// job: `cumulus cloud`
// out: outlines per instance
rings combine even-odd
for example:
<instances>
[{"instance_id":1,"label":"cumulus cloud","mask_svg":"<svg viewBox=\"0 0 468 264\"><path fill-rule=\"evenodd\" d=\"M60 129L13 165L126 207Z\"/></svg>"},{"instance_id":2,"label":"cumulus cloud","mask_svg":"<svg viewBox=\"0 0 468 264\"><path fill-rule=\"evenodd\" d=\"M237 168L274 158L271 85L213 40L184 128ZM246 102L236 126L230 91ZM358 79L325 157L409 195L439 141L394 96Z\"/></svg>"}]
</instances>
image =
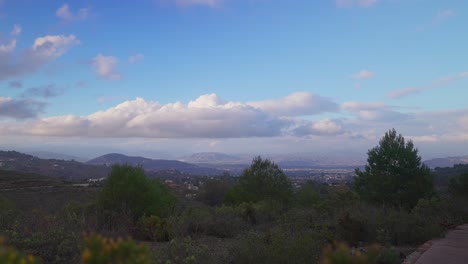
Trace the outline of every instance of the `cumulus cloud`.
<instances>
[{"instance_id":1,"label":"cumulus cloud","mask_svg":"<svg viewBox=\"0 0 468 264\"><path fill-rule=\"evenodd\" d=\"M77 20L84 20L88 18L90 14L90 9L88 8L82 8L78 10L76 14L73 14L71 10L70 9L68 4L65 4L58 8L56 12L56 16L64 21L68 21L66 22Z\"/></svg>"},{"instance_id":2,"label":"cumulus cloud","mask_svg":"<svg viewBox=\"0 0 468 264\"><path fill-rule=\"evenodd\" d=\"M49 98L56 97L64 93L64 89L56 87L55 85L51 84L48 85L44 86L33 87L28 89L23 93L23 97L36 97Z\"/></svg>"},{"instance_id":3,"label":"cumulus cloud","mask_svg":"<svg viewBox=\"0 0 468 264\"><path fill-rule=\"evenodd\" d=\"M175 0L176 5L183 7L185 7L199 5L211 7L216 7L220 5L221 4L221 0Z\"/></svg>"},{"instance_id":4,"label":"cumulus cloud","mask_svg":"<svg viewBox=\"0 0 468 264\"><path fill-rule=\"evenodd\" d=\"M59 116L40 119L28 122L22 126L16 127L18 133L49 136L78 136L101 137L138 137L161 138L231 138L254 137L267 137L281 135L284 129L288 128L291 121L277 117L248 105L234 102L224 102L214 94L202 96L186 104L178 102L162 105L158 103L140 98L130 101L126 101L114 107L85 116Z\"/></svg>"},{"instance_id":5,"label":"cumulus cloud","mask_svg":"<svg viewBox=\"0 0 468 264\"><path fill-rule=\"evenodd\" d=\"M336 5L340 7L352 6L369 7L370 7L378 3L378 0L335 0Z\"/></svg>"},{"instance_id":6,"label":"cumulus cloud","mask_svg":"<svg viewBox=\"0 0 468 264\"><path fill-rule=\"evenodd\" d=\"M18 119L23 119L36 117L38 113L41 113L44 109L46 105L45 103L29 99L16 99L8 97L0 97L0 117L4 117Z\"/></svg>"},{"instance_id":7,"label":"cumulus cloud","mask_svg":"<svg viewBox=\"0 0 468 264\"><path fill-rule=\"evenodd\" d=\"M281 116L292 116L311 115L323 113L328 112L333 112L338 111L339 107L338 105L327 98L321 96L316 94L305 92L297 92L290 95L280 99L274 100L270 100L255 102L251 102L247 104L273 114Z\"/></svg>"},{"instance_id":8,"label":"cumulus cloud","mask_svg":"<svg viewBox=\"0 0 468 264\"><path fill-rule=\"evenodd\" d=\"M327 118L318 121L312 122L308 122L304 125L300 126L293 131L295 135L303 136L310 135L326 135L330 136L344 133L343 125L340 121Z\"/></svg>"},{"instance_id":9,"label":"cumulus cloud","mask_svg":"<svg viewBox=\"0 0 468 264\"><path fill-rule=\"evenodd\" d=\"M113 56L105 56L101 54L100 54L93 58L92 61L92 65L94 68L97 74L102 78L110 80L118 80L122 78L121 74L116 71L116 69L118 62L117 58Z\"/></svg>"},{"instance_id":10,"label":"cumulus cloud","mask_svg":"<svg viewBox=\"0 0 468 264\"><path fill-rule=\"evenodd\" d=\"M357 73L352 75L353 78L355 79L359 79L359 80L372 78L375 74L374 72L366 70L363 70Z\"/></svg>"},{"instance_id":11,"label":"cumulus cloud","mask_svg":"<svg viewBox=\"0 0 468 264\"><path fill-rule=\"evenodd\" d=\"M128 62L132 64L139 61L143 59L145 57L140 53L136 53L138 54L130 55L128 58Z\"/></svg>"},{"instance_id":12,"label":"cumulus cloud","mask_svg":"<svg viewBox=\"0 0 468 264\"><path fill-rule=\"evenodd\" d=\"M17 55L12 53L16 45L16 40L13 40L8 46L0 45L0 80L22 76L34 72L46 64L61 56L69 49L80 42L74 35L47 35L36 39L31 47L24 50Z\"/></svg>"}]
</instances>

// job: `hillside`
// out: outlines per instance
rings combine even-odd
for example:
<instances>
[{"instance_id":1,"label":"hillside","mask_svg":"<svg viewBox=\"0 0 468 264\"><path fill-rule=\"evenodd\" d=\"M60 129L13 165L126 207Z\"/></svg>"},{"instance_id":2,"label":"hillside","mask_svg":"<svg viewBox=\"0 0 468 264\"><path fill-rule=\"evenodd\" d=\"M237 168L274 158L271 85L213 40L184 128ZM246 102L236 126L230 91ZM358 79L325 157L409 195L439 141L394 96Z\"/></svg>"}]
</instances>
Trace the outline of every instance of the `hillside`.
<instances>
[{"instance_id":1,"label":"hillside","mask_svg":"<svg viewBox=\"0 0 468 264\"><path fill-rule=\"evenodd\" d=\"M33 187L56 186L63 185L63 181L59 180L60 179L45 176L31 173L18 172L14 171L0 170L0 190L8 189L25 188Z\"/></svg>"},{"instance_id":2,"label":"hillside","mask_svg":"<svg viewBox=\"0 0 468 264\"><path fill-rule=\"evenodd\" d=\"M71 160L41 159L37 157L14 151L0 151L0 169L3 170L38 174L70 181L80 181L84 179L106 177L109 171L109 168L105 166L97 166L89 165Z\"/></svg>"},{"instance_id":3,"label":"hillside","mask_svg":"<svg viewBox=\"0 0 468 264\"><path fill-rule=\"evenodd\" d=\"M457 164L468 164L468 155L464 156L460 156L441 158L436 158L424 161L423 163L427 165L428 167L433 169L438 167L440 168L451 167Z\"/></svg>"},{"instance_id":4,"label":"hillside","mask_svg":"<svg viewBox=\"0 0 468 264\"><path fill-rule=\"evenodd\" d=\"M127 164L137 166L142 166L145 170L152 171L175 170L179 171L183 173L195 175L220 175L222 171L212 168L203 167L188 163L176 160L151 159L142 157L134 156L128 156L121 154L115 153L111 153L93 159L88 161L86 164L93 165L103 165L110 166L114 164Z\"/></svg>"}]
</instances>

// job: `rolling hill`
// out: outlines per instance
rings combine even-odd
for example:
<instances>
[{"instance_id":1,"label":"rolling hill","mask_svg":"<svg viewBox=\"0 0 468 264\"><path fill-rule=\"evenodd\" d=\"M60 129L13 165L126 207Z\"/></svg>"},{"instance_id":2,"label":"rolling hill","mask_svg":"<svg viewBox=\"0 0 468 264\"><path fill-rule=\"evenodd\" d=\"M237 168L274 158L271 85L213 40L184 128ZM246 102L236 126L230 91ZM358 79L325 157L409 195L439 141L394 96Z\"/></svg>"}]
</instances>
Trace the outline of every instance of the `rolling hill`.
<instances>
[{"instance_id":1,"label":"rolling hill","mask_svg":"<svg viewBox=\"0 0 468 264\"><path fill-rule=\"evenodd\" d=\"M110 166L116 164L127 164L135 166L142 166L145 170L150 171L176 170L186 174L199 175L221 175L222 171L212 168L203 167L196 165L176 160L151 159L137 156L128 156L121 154L115 153L111 153L93 159L88 161L86 164L91 165L103 165Z\"/></svg>"}]
</instances>

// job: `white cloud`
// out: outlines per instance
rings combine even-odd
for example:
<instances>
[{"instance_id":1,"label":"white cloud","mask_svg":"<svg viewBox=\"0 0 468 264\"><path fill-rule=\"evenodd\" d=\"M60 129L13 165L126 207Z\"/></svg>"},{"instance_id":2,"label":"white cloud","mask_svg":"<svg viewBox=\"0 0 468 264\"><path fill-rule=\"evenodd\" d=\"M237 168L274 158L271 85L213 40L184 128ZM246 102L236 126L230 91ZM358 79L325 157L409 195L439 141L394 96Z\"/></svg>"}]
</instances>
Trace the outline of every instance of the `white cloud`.
<instances>
[{"instance_id":1,"label":"white cloud","mask_svg":"<svg viewBox=\"0 0 468 264\"><path fill-rule=\"evenodd\" d=\"M0 53L9 53L13 52L16 46L16 40L12 40L7 44L1 44L0 47Z\"/></svg>"},{"instance_id":2,"label":"white cloud","mask_svg":"<svg viewBox=\"0 0 468 264\"><path fill-rule=\"evenodd\" d=\"M273 100L268 100L256 102L251 102L247 104L257 108L270 113L281 116L292 116L311 115L328 112L333 112L338 111L338 105L330 100L326 98L316 94L305 92L296 92L284 98Z\"/></svg>"},{"instance_id":3,"label":"white cloud","mask_svg":"<svg viewBox=\"0 0 468 264\"><path fill-rule=\"evenodd\" d=\"M112 56L105 56L101 54L98 54L92 61L92 65L95 69L96 73L101 77L110 80L118 80L122 78L121 74L120 74L116 71L116 69L118 62L117 58Z\"/></svg>"},{"instance_id":4,"label":"white cloud","mask_svg":"<svg viewBox=\"0 0 468 264\"><path fill-rule=\"evenodd\" d=\"M136 53L138 54L130 55L128 58L128 62L132 64L139 61L143 59L145 57L140 53Z\"/></svg>"},{"instance_id":5,"label":"white cloud","mask_svg":"<svg viewBox=\"0 0 468 264\"><path fill-rule=\"evenodd\" d=\"M22 76L33 72L62 55L73 46L78 44L79 40L73 35L47 35L36 39L31 47L22 51L17 55L12 52L16 45L16 39L8 45L0 45L0 56L2 56L0 60L0 80Z\"/></svg>"},{"instance_id":6,"label":"white cloud","mask_svg":"<svg viewBox=\"0 0 468 264\"><path fill-rule=\"evenodd\" d=\"M221 4L221 0L175 0L175 2L178 6L185 7L199 5L207 6L212 7L216 7L220 5Z\"/></svg>"},{"instance_id":7,"label":"white cloud","mask_svg":"<svg viewBox=\"0 0 468 264\"><path fill-rule=\"evenodd\" d=\"M317 121L306 121L296 127L292 131L293 134L297 136L334 136L339 135L345 133L344 129L343 124L340 120L333 120L329 118L325 118Z\"/></svg>"},{"instance_id":8,"label":"white cloud","mask_svg":"<svg viewBox=\"0 0 468 264\"><path fill-rule=\"evenodd\" d=\"M90 9L88 8L83 8L79 9L77 13L73 14L70 10L68 4L65 4L58 8L55 15L64 21L68 21L67 22L75 20L84 20L88 18L90 14Z\"/></svg>"},{"instance_id":9,"label":"white cloud","mask_svg":"<svg viewBox=\"0 0 468 264\"><path fill-rule=\"evenodd\" d=\"M21 125L3 127L0 131L11 131L14 127L17 133L24 134L48 136L77 136L100 137L137 137L160 138L230 138L253 137L267 137L281 135L286 128L290 125L290 121L273 116L260 110L242 103L223 102L215 94L201 96L185 105L179 102L162 105L156 102L148 101L140 98L130 101L126 101L114 107L85 116L59 116L40 119L28 122Z\"/></svg>"},{"instance_id":10,"label":"white cloud","mask_svg":"<svg viewBox=\"0 0 468 264\"><path fill-rule=\"evenodd\" d=\"M367 79L372 78L375 74L374 72L366 70L363 70L357 73L352 75L353 78L356 79Z\"/></svg>"}]
</instances>

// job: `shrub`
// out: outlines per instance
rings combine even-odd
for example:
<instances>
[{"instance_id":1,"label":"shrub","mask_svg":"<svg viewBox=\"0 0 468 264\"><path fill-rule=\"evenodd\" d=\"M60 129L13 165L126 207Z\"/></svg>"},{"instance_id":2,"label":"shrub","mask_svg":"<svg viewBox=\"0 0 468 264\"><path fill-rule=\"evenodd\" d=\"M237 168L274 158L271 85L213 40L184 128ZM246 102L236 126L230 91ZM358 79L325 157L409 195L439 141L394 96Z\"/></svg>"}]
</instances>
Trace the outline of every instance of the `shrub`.
<instances>
[{"instance_id":1,"label":"shrub","mask_svg":"<svg viewBox=\"0 0 468 264\"><path fill-rule=\"evenodd\" d=\"M225 198L227 193L231 187L231 184L227 180L223 179L208 179L204 184L200 192L197 196L197 200L202 202L210 206L220 206L225 202Z\"/></svg>"},{"instance_id":2,"label":"shrub","mask_svg":"<svg viewBox=\"0 0 468 264\"><path fill-rule=\"evenodd\" d=\"M208 258L209 258L208 249L206 246L194 241L188 237L184 239L180 240L175 239L163 245L159 245L157 250L154 251L154 262L162 264L184 264L205 263L209 263Z\"/></svg>"},{"instance_id":3,"label":"shrub","mask_svg":"<svg viewBox=\"0 0 468 264\"><path fill-rule=\"evenodd\" d=\"M110 173L98 198L98 206L101 213L100 222L100 226L111 230L119 227L122 221L131 229L138 219L144 215L157 215L161 217L167 216L173 211L175 204L175 198L163 184L156 180L151 180L145 177L144 170L140 167L134 167L127 165L115 165Z\"/></svg>"},{"instance_id":4,"label":"shrub","mask_svg":"<svg viewBox=\"0 0 468 264\"><path fill-rule=\"evenodd\" d=\"M455 177L450 180L449 189L452 194L457 195L468 197L468 173L464 173L460 175Z\"/></svg>"},{"instance_id":5,"label":"shrub","mask_svg":"<svg viewBox=\"0 0 468 264\"><path fill-rule=\"evenodd\" d=\"M299 206L306 207L320 207L322 201L321 196L314 183L310 181L309 181L296 193L295 198L296 202Z\"/></svg>"},{"instance_id":6,"label":"shrub","mask_svg":"<svg viewBox=\"0 0 468 264\"><path fill-rule=\"evenodd\" d=\"M322 258L320 263L323 264L391 264L395 264L400 263L400 260L398 254L395 250L391 249L386 249L381 246L376 244L361 248L350 248L347 244L343 243L334 243L333 245L328 245L323 249L323 253Z\"/></svg>"},{"instance_id":7,"label":"shrub","mask_svg":"<svg viewBox=\"0 0 468 264\"><path fill-rule=\"evenodd\" d=\"M263 233L258 233L252 232L247 234L239 240L237 244L230 248L229 253L229 258L228 262L233 263L317 263L320 255L320 250L325 241L321 235L313 230L302 230L298 232L291 232L292 230L281 228L275 228Z\"/></svg>"},{"instance_id":8,"label":"shrub","mask_svg":"<svg viewBox=\"0 0 468 264\"><path fill-rule=\"evenodd\" d=\"M5 239L2 237L0 237L0 263L17 264L33 264L38 263L37 259L31 255L27 255L23 253L18 251L12 247L9 247L5 245Z\"/></svg>"},{"instance_id":9,"label":"shrub","mask_svg":"<svg viewBox=\"0 0 468 264\"><path fill-rule=\"evenodd\" d=\"M148 248L143 245L139 245L133 240L129 238L125 240L119 239L113 239L94 234L88 236L84 238L85 246L82 256L82 264L141 264L152 263L152 257Z\"/></svg>"},{"instance_id":10,"label":"shrub","mask_svg":"<svg viewBox=\"0 0 468 264\"><path fill-rule=\"evenodd\" d=\"M292 184L282 170L273 162L267 159L264 160L260 157L255 157L252 162L251 166L245 170L239 179L239 184L233 187L226 196L227 202L233 204L239 204L243 202L255 202L265 201L283 207L287 207L292 202L293 194Z\"/></svg>"},{"instance_id":11,"label":"shrub","mask_svg":"<svg viewBox=\"0 0 468 264\"><path fill-rule=\"evenodd\" d=\"M172 227L166 219L161 219L160 217L152 215L152 216L142 216L138 222L138 229L140 234L146 239L153 241L170 241L174 236L173 232Z\"/></svg>"}]
</instances>

